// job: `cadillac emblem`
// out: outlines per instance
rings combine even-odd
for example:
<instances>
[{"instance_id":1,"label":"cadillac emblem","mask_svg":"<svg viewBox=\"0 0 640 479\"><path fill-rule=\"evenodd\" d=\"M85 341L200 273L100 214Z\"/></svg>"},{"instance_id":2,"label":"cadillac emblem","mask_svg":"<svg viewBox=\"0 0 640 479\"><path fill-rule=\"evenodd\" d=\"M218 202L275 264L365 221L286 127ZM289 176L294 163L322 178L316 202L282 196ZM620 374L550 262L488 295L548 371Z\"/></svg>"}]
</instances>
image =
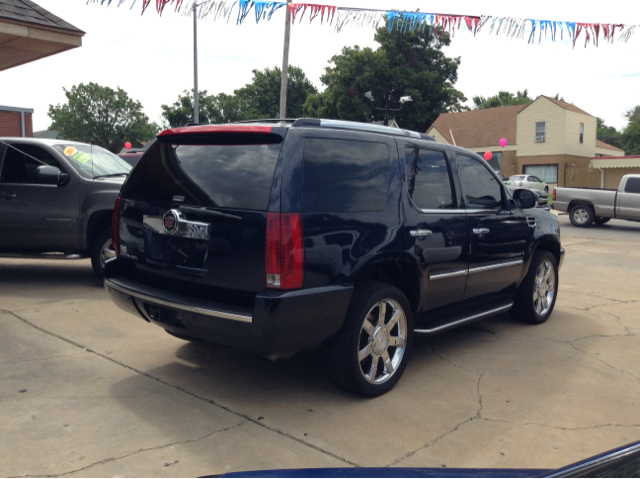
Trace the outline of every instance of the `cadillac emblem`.
<instances>
[{"instance_id":1,"label":"cadillac emblem","mask_svg":"<svg viewBox=\"0 0 640 479\"><path fill-rule=\"evenodd\" d=\"M178 225L180 220L181 214L178 210L170 210L164 214L162 221L163 226L164 230L167 235L173 235L178 229Z\"/></svg>"}]
</instances>

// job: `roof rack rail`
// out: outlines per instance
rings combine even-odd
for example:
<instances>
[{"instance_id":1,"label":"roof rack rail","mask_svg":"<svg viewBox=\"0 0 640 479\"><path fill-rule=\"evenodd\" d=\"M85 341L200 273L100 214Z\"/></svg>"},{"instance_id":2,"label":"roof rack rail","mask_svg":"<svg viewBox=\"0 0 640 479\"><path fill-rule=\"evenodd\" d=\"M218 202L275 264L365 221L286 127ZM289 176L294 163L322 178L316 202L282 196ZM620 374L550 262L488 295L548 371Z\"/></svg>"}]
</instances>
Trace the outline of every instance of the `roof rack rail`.
<instances>
[{"instance_id":1,"label":"roof rack rail","mask_svg":"<svg viewBox=\"0 0 640 479\"><path fill-rule=\"evenodd\" d=\"M243 120L234 122L232 122L236 124L247 123L287 123L292 124L294 123L299 119L295 118L285 118L283 119L277 118L273 119L263 119Z\"/></svg>"}]
</instances>

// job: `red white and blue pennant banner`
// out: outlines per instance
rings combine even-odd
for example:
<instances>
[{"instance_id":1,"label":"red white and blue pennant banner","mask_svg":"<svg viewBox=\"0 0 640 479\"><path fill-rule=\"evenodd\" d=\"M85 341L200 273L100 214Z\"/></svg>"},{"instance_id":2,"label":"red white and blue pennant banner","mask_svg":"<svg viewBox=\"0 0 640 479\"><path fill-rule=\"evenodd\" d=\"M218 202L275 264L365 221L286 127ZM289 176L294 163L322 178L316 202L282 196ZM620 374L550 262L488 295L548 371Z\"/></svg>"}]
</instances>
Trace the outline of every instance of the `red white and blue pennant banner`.
<instances>
[{"instance_id":1,"label":"red white and blue pennant banner","mask_svg":"<svg viewBox=\"0 0 640 479\"><path fill-rule=\"evenodd\" d=\"M277 10L288 8L292 24L307 22L333 26L335 32L339 32L346 27L362 27L379 28L387 20L389 31L413 32L431 29L441 33L446 32L452 35L461 28L465 28L474 35L481 32L525 40L529 43L541 42L543 37L552 41L570 41L574 47L580 38L584 38L585 48L588 44L599 45L600 37L606 42L622 41L627 42L634 32L636 25L566 22L505 17L458 15L338 7L329 5L263 0L173 0L87 0L87 4L96 2L105 7L116 3L118 7L130 1L130 9L139 1L143 14L151 4L160 16L167 8L178 12L182 9L184 15L193 14L193 3L197 4L198 17L229 21L237 9L236 24L241 25L253 11L256 22L269 21Z\"/></svg>"}]
</instances>

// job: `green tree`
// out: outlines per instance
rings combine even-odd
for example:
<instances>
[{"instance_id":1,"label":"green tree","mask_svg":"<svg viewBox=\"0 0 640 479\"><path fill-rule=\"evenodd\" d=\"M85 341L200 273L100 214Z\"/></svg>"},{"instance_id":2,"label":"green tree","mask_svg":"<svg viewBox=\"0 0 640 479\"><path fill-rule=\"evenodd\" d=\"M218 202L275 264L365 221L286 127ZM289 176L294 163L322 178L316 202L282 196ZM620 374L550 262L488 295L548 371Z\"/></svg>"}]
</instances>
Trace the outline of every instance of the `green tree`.
<instances>
[{"instance_id":1,"label":"green tree","mask_svg":"<svg viewBox=\"0 0 640 479\"><path fill-rule=\"evenodd\" d=\"M454 88L460 59L446 57L441 48L450 44L450 36L440 29L401 33L398 29L389 32L386 25L378 29L374 38L381 46L376 50L356 46L343 48L342 53L331 58L321 79L326 88L322 93L309 96L304 107L304 116L360 121L383 120L384 112L374 110L364 94L371 90L376 107L384 107L388 101L390 108L398 108L400 96L411 96L414 102L405 104L401 112L390 113L402 128L424 131L433 123L440 113L465 109L462 103L467 100L462 93Z\"/></svg>"},{"instance_id":2,"label":"green tree","mask_svg":"<svg viewBox=\"0 0 640 479\"><path fill-rule=\"evenodd\" d=\"M528 104L532 103L535 100L528 95L528 89L523 91L518 91L515 95L506 91L499 91L498 94L490 97L474 96L472 100L474 104L474 109L483 109L508 106Z\"/></svg>"},{"instance_id":3,"label":"green tree","mask_svg":"<svg viewBox=\"0 0 640 479\"><path fill-rule=\"evenodd\" d=\"M623 148L623 142L622 135L616 128L609 126L605 125L605 121L601 118L597 118L597 139L602 141L608 144L619 148Z\"/></svg>"},{"instance_id":4,"label":"green tree","mask_svg":"<svg viewBox=\"0 0 640 479\"><path fill-rule=\"evenodd\" d=\"M68 102L62 105L49 106L48 116L53 120L50 129L60 129L60 135L65 139L97 144L115 153L119 152L127 141L131 142L134 147L141 147L143 143L152 139L157 134L159 127L154 123L150 122L148 117L143 113L141 103L130 98L126 92L120 88L116 90L93 83L84 84L80 83L69 90L63 89Z\"/></svg>"},{"instance_id":5,"label":"green tree","mask_svg":"<svg viewBox=\"0 0 640 479\"><path fill-rule=\"evenodd\" d=\"M253 70L252 82L234 91L232 95L221 93L217 95L208 95L206 91L200 91L199 96L199 109L200 123L225 123L251 119L272 118L277 118L279 114L281 75L281 68L267 68L263 71ZM302 117L302 108L308 96L318 92L300 67L290 66L288 78L287 107L287 117ZM182 126L193 122L193 91L189 92L185 90L172 105L162 105L163 116L171 127Z\"/></svg>"},{"instance_id":6,"label":"green tree","mask_svg":"<svg viewBox=\"0 0 640 479\"><path fill-rule=\"evenodd\" d=\"M626 155L640 155L640 105L639 105L626 111L624 115L627 119L628 123L621 135L622 139L622 146L626 153Z\"/></svg>"}]
</instances>

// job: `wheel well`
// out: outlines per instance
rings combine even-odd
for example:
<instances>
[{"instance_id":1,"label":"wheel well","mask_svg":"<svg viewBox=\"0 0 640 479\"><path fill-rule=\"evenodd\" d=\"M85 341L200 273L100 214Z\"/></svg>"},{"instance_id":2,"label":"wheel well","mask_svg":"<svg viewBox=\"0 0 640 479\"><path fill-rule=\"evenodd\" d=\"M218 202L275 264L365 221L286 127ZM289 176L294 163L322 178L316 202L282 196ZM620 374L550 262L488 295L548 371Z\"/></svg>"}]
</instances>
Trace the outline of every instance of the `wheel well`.
<instances>
[{"instance_id":1,"label":"wheel well","mask_svg":"<svg viewBox=\"0 0 640 479\"><path fill-rule=\"evenodd\" d=\"M93 213L89 220L87 228L87 248L90 249L93 242L97 235L104 230L111 227L111 222L113 214L113 211L109 210L104 210Z\"/></svg>"},{"instance_id":2,"label":"wheel well","mask_svg":"<svg viewBox=\"0 0 640 479\"><path fill-rule=\"evenodd\" d=\"M573 200L569 203L568 208L569 213L575 206L581 205L585 205L590 206L593 210L594 208L593 203L587 200Z\"/></svg>"},{"instance_id":3,"label":"wheel well","mask_svg":"<svg viewBox=\"0 0 640 479\"><path fill-rule=\"evenodd\" d=\"M420 297L420 281L417 273L408 263L396 261L384 261L364 268L357 276L356 283L364 281L375 281L389 284L397 288L403 292L409 301L414 313L417 311Z\"/></svg>"},{"instance_id":4,"label":"wheel well","mask_svg":"<svg viewBox=\"0 0 640 479\"><path fill-rule=\"evenodd\" d=\"M560 264L560 244L555 241L549 240L547 241L543 241L536 246L536 251L545 250L551 252L555 258L557 263Z\"/></svg>"}]
</instances>

